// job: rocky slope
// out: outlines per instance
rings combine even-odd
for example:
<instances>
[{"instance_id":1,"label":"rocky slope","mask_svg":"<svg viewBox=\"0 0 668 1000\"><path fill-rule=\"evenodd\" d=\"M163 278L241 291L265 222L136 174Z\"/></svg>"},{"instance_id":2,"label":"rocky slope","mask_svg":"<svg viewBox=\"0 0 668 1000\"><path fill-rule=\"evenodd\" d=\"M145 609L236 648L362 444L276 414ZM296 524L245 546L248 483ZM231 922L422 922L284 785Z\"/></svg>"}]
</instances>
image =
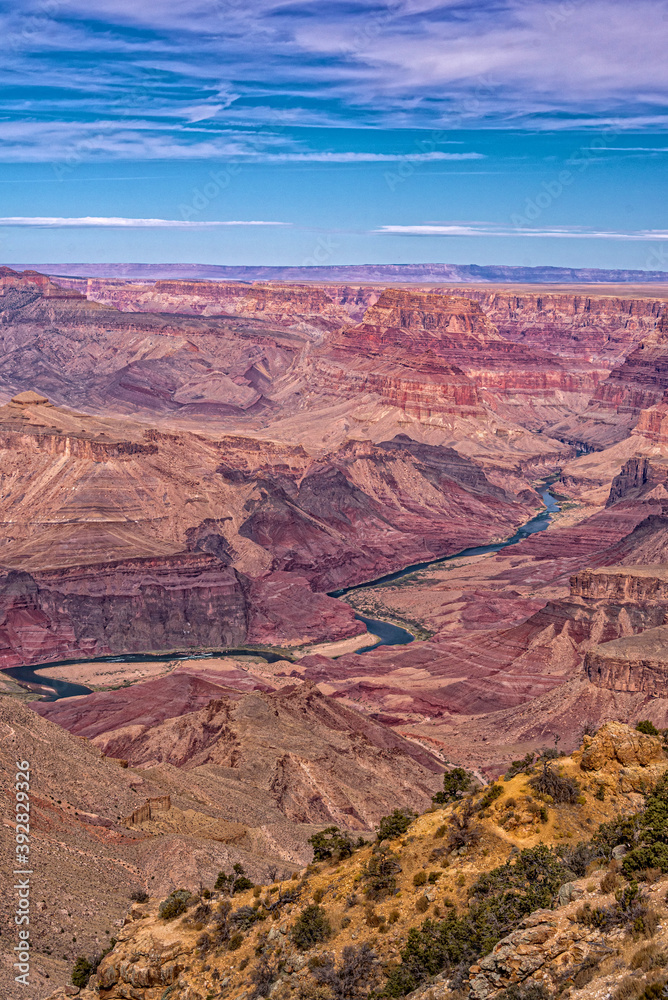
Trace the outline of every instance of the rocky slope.
<instances>
[{"instance_id":1,"label":"rocky slope","mask_svg":"<svg viewBox=\"0 0 668 1000\"><path fill-rule=\"evenodd\" d=\"M412 808L424 808L437 785L443 766L436 757L314 691L289 687L276 694L235 692L191 678L190 694L178 705L176 685L172 685L173 713L191 703L191 715L162 721L152 699L141 703L139 689L134 700L145 712L129 727L92 742L72 734L6 697L0 698L0 765L4 788L13 787L16 755L31 764L31 861L36 872L32 903L33 977L24 995L32 1000L48 993L46 978L66 983L75 955L100 951L107 947L134 891L167 893L178 883L194 890L237 862L243 864L253 879L267 880L269 871L287 876L311 857L307 841L318 823L338 822L359 831L370 830L397 800ZM0 990L7 998L14 996L10 937L3 937ZM0 909L6 926L15 903L5 875ZM10 827L14 802L3 795L2 822Z\"/></svg>"},{"instance_id":2,"label":"rocky slope","mask_svg":"<svg viewBox=\"0 0 668 1000\"><path fill-rule=\"evenodd\" d=\"M668 930L665 895L668 882L660 870L642 873L635 889L616 857L628 854L626 846L590 848L575 846L590 840L600 822L637 812L644 800L638 790L650 788L665 772L667 764L661 741L613 722L585 741L580 751L552 766L579 791L575 801L560 804L536 795L526 772L465 796L464 801L431 810L385 840L354 851L352 857L324 859L303 869L300 878L266 885L228 897L209 890L192 895L177 918L160 918L157 895L130 909L114 949L104 958L81 998L156 1000L168 991L192 1000L218 995L233 1000L264 996L358 1000L390 983L389 994L423 1000L484 1000L504 996L503 989L535 987L537 995L585 998L606 995L624 980L628 996L638 997L649 983L661 981ZM513 913L513 896L527 901L507 923L490 932L488 940L475 945L476 923L466 925L466 913L476 912L479 927L509 885L505 914ZM296 935L305 912L316 912L324 922L310 940ZM473 961L458 962L453 937L467 925L469 938L458 947L465 954L478 953ZM379 888L375 873L383 864L391 874L387 889ZM609 923L589 916L609 914ZM527 865L527 882L517 878Z\"/></svg>"}]
</instances>

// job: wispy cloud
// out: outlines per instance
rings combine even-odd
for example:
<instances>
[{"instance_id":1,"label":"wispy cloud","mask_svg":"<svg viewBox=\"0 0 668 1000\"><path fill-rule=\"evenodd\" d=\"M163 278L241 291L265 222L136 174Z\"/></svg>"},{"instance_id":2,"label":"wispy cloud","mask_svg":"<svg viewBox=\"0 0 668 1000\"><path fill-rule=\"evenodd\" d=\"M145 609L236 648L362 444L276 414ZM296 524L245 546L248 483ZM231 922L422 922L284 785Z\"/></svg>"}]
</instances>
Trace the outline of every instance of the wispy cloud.
<instances>
[{"instance_id":1,"label":"wispy cloud","mask_svg":"<svg viewBox=\"0 0 668 1000\"><path fill-rule=\"evenodd\" d=\"M151 228L171 228L188 229L231 226L236 227L244 226L263 227L290 226L290 223L274 221L247 220L215 221L176 220L164 219L110 217L0 217L0 227L32 227L55 228L67 227L86 228Z\"/></svg>"},{"instance_id":2,"label":"wispy cloud","mask_svg":"<svg viewBox=\"0 0 668 1000\"><path fill-rule=\"evenodd\" d=\"M164 130L163 154L213 156L224 146L223 130L250 128L263 150L266 132L279 125L364 125L375 128L490 126L573 129L614 123L618 128L668 127L668 22L663 5L653 0L594 0L501 0L480 4L468 0L334 0L318 5L309 0L186 0L143 4L130 0L77 0L25 0L0 12L3 53L0 83L6 90L2 131L16 121L34 128L34 142L14 138L0 150L2 159L48 159L48 128L62 128L76 144L83 128L93 134L106 121L102 155L125 158L155 156L160 145L150 133ZM333 162L344 153L328 149L323 135L318 149L306 150L283 133L283 147L269 152ZM184 123L203 127L185 137Z\"/></svg>"},{"instance_id":3,"label":"wispy cloud","mask_svg":"<svg viewBox=\"0 0 668 1000\"><path fill-rule=\"evenodd\" d=\"M668 230L656 230L618 231L591 229L577 227L511 228L488 223L454 223L450 224L385 225L373 230L374 234L398 236L430 237L527 237L585 239L640 240L647 241L668 239Z\"/></svg>"},{"instance_id":4,"label":"wispy cloud","mask_svg":"<svg viewBox=\"0 0 668 1000\"><path fill-rule=\"evenodd\" d=\"M385 154L365 152L323 152L275 154L265 153L257 157L264 162L298 162L345 163L361 163L409 161L416 162L477 160L484 159L486 155L476 152L448 153L435 151L426 153L405 153Z\"/></svg>"}]
</instances>

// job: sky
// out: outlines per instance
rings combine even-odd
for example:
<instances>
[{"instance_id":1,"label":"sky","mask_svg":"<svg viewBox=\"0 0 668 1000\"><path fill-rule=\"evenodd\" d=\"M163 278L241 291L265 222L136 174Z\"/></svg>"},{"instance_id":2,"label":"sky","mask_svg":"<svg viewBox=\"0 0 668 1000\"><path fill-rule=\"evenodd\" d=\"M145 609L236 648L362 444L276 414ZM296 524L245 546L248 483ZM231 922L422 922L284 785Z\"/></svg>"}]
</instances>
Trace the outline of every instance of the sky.
<instances>
[{"instance_id":1,"label":"sky","mask_svg":"<svg viewBox=\"0 0 668 1000\"><path fill-rule=\"evenodd\" d=\"M668 60L668 0L403 0L291 0L95 0L0 0L0 261L9 263L130 261L234 264L489 263L668 270Z\"/></svg>"}]
</instances>

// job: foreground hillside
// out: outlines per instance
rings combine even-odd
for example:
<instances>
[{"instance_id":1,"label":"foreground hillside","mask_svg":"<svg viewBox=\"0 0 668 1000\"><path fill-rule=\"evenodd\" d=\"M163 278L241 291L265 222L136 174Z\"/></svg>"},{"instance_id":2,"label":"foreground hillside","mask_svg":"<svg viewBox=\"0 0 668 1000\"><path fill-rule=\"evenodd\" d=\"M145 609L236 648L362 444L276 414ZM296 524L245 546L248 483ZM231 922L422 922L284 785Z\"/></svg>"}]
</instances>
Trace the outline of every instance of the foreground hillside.
<instances>
[{"instance_id":1,"label":"foreground hillside","mask_svg":"<svg viewBox=\"0 0 668 1000\"><path fill-rule=\"evenodd\" d=\"M440 783L444 765L435 756L306 686L274 693L226 691L209 685L218 698L211 702L211 691L204 691L206 708L161 723L152 717L150 699L138 705L145 723L116 729L114 736L123 753L116 758L106 755L107 745L70 734L9 697L0 697L0 779L5 790L13 787L17 756L31 763L30 855L35 871L31 916L33 957L30 988L21 989L27 1000L42 1000L50 982L67 982L76 955L97 953L110 946L133 893L146 891L163 896L181 884L191 890L214 883L218 872L241 864L255 882L287 877L312 857L308 838L324 824L337 823L368 837L383 815L396 806L424 810ZM0 940L0 997L14 997L10 934ZM12 924L15 900L6 874L0 899L2 927ZM11 837L14 803L7 793L0 800L0 820Z\"/></svg>"},{"instance_id":2,"label":"foreground hillside","mask_svg":"<svg viewBox=\"0 0 668 1000\"><path fill-rule=\"evenodd\" d=\"M442 803L416 819L400 809L382 821L375 839L362 845L329 828L313 841L317 860L285 880L248 888L235 872L224 873L214 886L143 899L132 906L112 950L103 957L81 997L140 1000L274 997L299 1000L350 1000L372 996L498 1000L613 997L619 1000L654 997L665 981L665 958L668 947L667 758L661 738L610 722L569 758L548 754L538 763L518 762L503 781L467 790L465 772L448 772ZM81 985L91 970L82 957L73 978Z\"/></svg>"}]
</instances>

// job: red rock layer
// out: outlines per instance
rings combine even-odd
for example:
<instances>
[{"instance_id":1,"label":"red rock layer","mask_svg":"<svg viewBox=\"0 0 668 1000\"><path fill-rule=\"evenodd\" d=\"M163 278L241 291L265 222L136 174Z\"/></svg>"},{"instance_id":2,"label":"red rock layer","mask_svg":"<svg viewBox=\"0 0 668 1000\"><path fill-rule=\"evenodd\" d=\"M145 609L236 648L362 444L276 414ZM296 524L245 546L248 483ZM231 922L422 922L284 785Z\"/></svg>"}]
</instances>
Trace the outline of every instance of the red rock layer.
<instances>
[{"instance_id":1,"label":"red rock layer","mask_svg":"<svg viewBox=\"0 0 668 1000\"><path fill-rule=\"evenodd\" d=\"M466 289L465 296L479 302L484 313L504 338L563 357L587 360L609 368L622 361L636 344L652 334L665 309L665 301L652 298L629 298L618 296L545 291L516 293L512 290L492 290L472 287ZM462 288L446 290L462 295Z\"/></svg>"},{"instance_id":2,"label":"red rock layer","mask_svg":"<svg viewBox=\"0 0 668 1000\"><path fill-rule=\"evenodd\" d=\"M12 571L0 578L0 667L71 657L204 646L216 648L240 644L246 637L246 602L237 574L213 556L200 552L184 553L161 559L140 559L67 568L31 574Z\"/></svg>"},{"instance_id":3,"label":"red rock layer","mask_svg":"<svg viewBox=\"0 0 668 1000\"><path fill-rule=\"evenodd\" d=\"M425 377L424 397L439 400L439 385L466 385L468 390L465 396L462 388L459 399L450 391L450 405L474 407L483 397L492 404L496 394L521 394L553 397L558 392L593 392L602 373L584 358L567 363L555 355L506 340L498 334L479 305L464 297L386 288L375 304L368 308L360 325L343 329L322 352L343 367L342 381L350 372L359 379L360 367L365 376L371 366L390 382L393 369L400 377L408 367Z\"/></svg>"}]
</instances>

